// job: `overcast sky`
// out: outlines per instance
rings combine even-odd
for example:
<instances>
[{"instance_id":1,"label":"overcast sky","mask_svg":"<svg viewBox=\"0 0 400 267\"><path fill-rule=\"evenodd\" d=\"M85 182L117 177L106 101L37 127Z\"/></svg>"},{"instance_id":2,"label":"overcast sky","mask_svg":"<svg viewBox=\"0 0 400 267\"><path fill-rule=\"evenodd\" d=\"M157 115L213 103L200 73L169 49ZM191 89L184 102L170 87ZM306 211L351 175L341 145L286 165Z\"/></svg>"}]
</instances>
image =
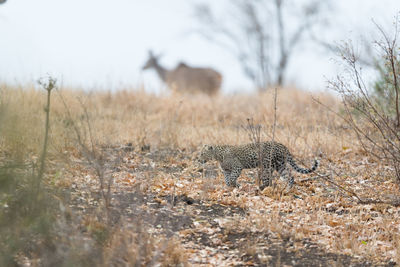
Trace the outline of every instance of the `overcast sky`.
<instances>
[{"instance_id":1,"label":"overcast sky","mask_svg":"<svg viewBox=\"0 0 400 267\"><path fill-rule=\"evenodd\" d=\"M180 0L117 0L111 1L97 0L9 0L0 7L0 81L22 83L32 82L39 77L49 73L57 77L67 86L91 88L116 89L126 87L136 87L143 83L153 91L157 91L161 84L153 71L142 72L141 67L146 59L148 49L163 53L162 62L166 67L171 68L180 60L196 66L210 66L219 70L224 76L223 90L227 92L232 91L251 90L251 83L244 77L238 64L232 56L223 49L190 32L197 25L193 15L192 5L196 1ZM334 12L335 27L332 31L331 37L337 41L356 38L362 33L367 35L372 27L371 18L388 26L400 8L400 0L338 0L334 2L337 7ZM325 79L334 75L337 70L331 55L321 50L308 49L294 58L289 68L288 80L302 88L312 90L325 88ZM224 8L225 1L212 1L217 8Z\"/></svg>"}]
</instances>

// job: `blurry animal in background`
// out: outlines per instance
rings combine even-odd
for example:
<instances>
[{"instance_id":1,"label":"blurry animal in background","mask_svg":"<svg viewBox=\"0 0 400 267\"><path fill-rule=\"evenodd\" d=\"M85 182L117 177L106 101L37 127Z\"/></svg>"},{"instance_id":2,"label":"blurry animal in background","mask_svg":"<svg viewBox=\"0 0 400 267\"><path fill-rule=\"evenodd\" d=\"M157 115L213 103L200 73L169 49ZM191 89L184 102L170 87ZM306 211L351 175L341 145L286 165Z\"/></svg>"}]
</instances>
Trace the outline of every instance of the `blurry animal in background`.
<instances>
[{"instance_id":1,"label":"blurry animal in background","mask_svg":"<svg viewBox=\"0 0 400 267\"><path fill-rule=\"evenodd\" d=\"M220 89L222 81L222 75L218 72L210 68L191 67L184 63L180 63L172 70L168 70L159 64L159 56L155 56L150 50L149 52L149 58L145 64L142 69L144 70L154 68L162 81L167 84L169 88L175 91L185 93L204 93L208 95L215 95Z\"/></svg>"}]
</instances>

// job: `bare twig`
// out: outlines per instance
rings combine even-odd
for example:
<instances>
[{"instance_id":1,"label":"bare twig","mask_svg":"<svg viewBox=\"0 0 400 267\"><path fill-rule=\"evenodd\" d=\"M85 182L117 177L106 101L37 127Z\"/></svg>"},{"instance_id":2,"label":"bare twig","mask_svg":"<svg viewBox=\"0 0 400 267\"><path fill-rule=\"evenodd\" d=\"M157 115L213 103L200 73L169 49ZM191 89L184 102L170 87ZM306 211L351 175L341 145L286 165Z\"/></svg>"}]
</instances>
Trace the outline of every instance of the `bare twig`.
<instances>
[{"instance_id":1,"label":"bare twig","mask_svg":"<svg viewBox=\"0 0 400 267\"><path fill-rule=\"evenodd\" d=\"M319 175L313 178L317 179L320 178L332 184L341 190L347 193L351 196L356 198L358 204L364 204L362 205L371 204L386 204L394 206L400 206L400 199L398 199L391 201L386 201L379 199L372 199L370 198L366 199L362 198L352 190L348 188L346 188L333 181L333 179L329 179L328 177L332 177L332 175L330 174L317 174Z\"/></svg>"},{"instance_id":2,"label":"bare twig","mask_svg":"<svg viewBox=\"0 0 400 267\"><path fill-rule=\"evenodd\" d=\"M257 186L261 185L263 175L268 175L269 179L269 185L272 185L272 175L273 171L272 164L272 160L268 163L269 165L267 170L265 170L266 165L265 167L264 163L265 161L264 157L266 156L263 152L263 144L261 136L261 125L256 125L253 118L247 118L247 126L242 128L247 132L252 143L256 145L258 149L257 151L257 155L259 163L258 164L259 166L257 174L256 182ZM274 114L272 126L272 138L271 142L272 146L270 152L270 160L274 152L275 147L274 146L276 125L277 121L277 93L279 89L275 88L274 93L273 104L274 110ZM264 172L268 171L268 173Z\"/></svg>"},{"instance_id":3,"label":"bare twig","mask_svg":"<svg viewBox=\"0 0 400 267\"><path fill-rule=\"evenodd\" d=\"M331 176L328 174L323 175L319 174L317 176L313 176L308 178L306 178L299 180L300 183L307 182L305 181L310 181L320 179L322 176L327 177Z\"/></svg>"},{"instance_id":4,"label":"bare twig","mask_svg":"<svg viewBox=\"0 0 400 267\"><path fill-rule=\"evenodd\" d=\"M277 117L277 89L275 86L274 95L274 115L272 129L272 145L270 153L270 159L271 159L269 163L269 178L270 176L269 184L271 187L272 183L272 170L273 172L272 165L272 156L275 144L275 136Z\"/></svg>"},{"instance_id":5,"label":"bare twig","mask_svg":"<svg viewBox=\"0 0 400 267\"><path fill-rule=\"evenodd\" d=\"M78 146L78 148L86 160L88 164L92 167L95 172L100 184L100 194L104 202L107 219L108 224L111 224L111 193L112 186L114 179L112 175L109 175L107 181L105 177L106 176L105 163L105 157L104 153L97 152L96 143L93 133L89 114L86 107L83 102L79 98L79 103L84 111L84 115L83 119L86 126L83 130L87 130L89 133L89 137L90 147L85 140L82 135L82 130L73 118L70 110L61 93L59 92L59 94L67 114L68 119L72 125L75 135Z\"/></svg>"},{"instance_id":6,"label":"bare twig","mask_svg":"<svg viewBox=\"0 0 400 267\"><path fill-rule=\"evenodd\" d=\"M248 133L250 139L252 143L256 145L258 148L258 152L259 168L257 174L256 181L256 185L259 186L261 181L262 174L264 170L263 161L261 137L261 125L255 125L254 123L254 119L252 118L248 118L247 121L247 126L248 127L244 128Z\"/></svg>"}]
</instances>

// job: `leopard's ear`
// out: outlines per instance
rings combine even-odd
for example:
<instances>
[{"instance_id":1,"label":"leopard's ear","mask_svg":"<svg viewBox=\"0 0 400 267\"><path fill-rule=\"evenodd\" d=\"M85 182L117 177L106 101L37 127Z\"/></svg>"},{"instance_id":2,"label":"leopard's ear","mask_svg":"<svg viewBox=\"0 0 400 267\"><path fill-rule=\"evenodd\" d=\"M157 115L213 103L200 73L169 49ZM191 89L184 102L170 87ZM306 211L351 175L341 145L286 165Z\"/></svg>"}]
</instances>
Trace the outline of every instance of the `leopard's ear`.
<instances>
[{"instance_id":1,"label":"leopard's ear","mask_svg":"<svg viewBox=\"0 0 400 267\"><path fill-rule=\"evenodd\" d=\"M209 145L207 144L203 146L203 149L206 150L212 150L210 151L214 150L214 146L213 145Z\"/></svg>"}]
</instances>

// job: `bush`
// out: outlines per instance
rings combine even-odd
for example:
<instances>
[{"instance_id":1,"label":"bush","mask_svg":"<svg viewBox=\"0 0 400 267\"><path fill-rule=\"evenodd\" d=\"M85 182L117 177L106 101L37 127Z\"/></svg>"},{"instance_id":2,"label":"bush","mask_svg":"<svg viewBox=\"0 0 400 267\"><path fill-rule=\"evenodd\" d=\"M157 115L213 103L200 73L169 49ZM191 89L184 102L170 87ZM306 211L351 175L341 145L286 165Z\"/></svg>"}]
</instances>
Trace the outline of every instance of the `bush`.
<instances>
[{"instance_id":1,"label":"bush","mask_svg":"<svg viewBox=\"0 0 400 267\"><path fill-rule=\"evenodd\" d=\"M45 112L38 114L26 108L19 108L23 99L14 99L8 102L5 96L0 103L0 122L7 122L0 126L0 266L19 266L23 264L39 266L91 266L98 261L98 257L93 257L94 252L98 254L98 247L92 245L86 246L93 241L85 238L79 230L79 217L72 217L63 204L63 197L68 197L68 192L61 195L58 189L42 181L45 176L45 164L47 160L47 144L49 140L50 118L50 106L51 92L55 87L55 80L50 78L47 82L41 84L47 92L47 103L44 108ZM46 115L44 129L42 123L38 124L35 120ZM11 89L0 88L2 94ZM30 149L34 147L39 149Z\"/></svg>"},{"instance_id":2,"label":"bush","mask_svg":"<svg viewBox=\"0 0 400 267\"><path fill-rule=\"evenodd\" d=\"M375 56L384 63L382 67L378 68L379 77L374 86L370 89L366 84L359 58L356 54L355 50L351 43L345 43L340 47L341 55L345 68L345 75L339 75L335 80L329 81L330 87L340 95L344 108L344 112L341 116L350 127L355 132L362 147L366 152L375 157L380 161L391 166L394 174L395 180L400 184L400 119L399 70L399 62L398 58L400 50L397 41L399 19L396 20L395 27L395 32L391 38L379 25L375 24L383 39L374 43L377 47L378 54Z\"/></svg>"},{"instance_id":3,"label":"bush","mask_svg":"<svg viewBox=\"0 0 400 267\"><path fill-rule=\"evenodd\" d=\"M373 85L373 89L375 100L380 107L389 115L393 118L396 116L396 91L398 92L399 88L396 89L396 84L400 79L400 75L398 72L400 69L400 60L397 58L393 58L394 65L392 67L392 61L386 57L384 57L377 60L375 66L378 72L378 77ZM397 72L397 77L393 73L393 69ZM395 76L397 78L397 82L395 79Z\"/></svg>"},{"instance_id":4,"label":"bush","mask_svg":"<svg viewBox=\"0 0 400 267\"><path fill-rule=\"evenodd\" d=\"M7 114L9 107L3 102L0 103L0 121L4 121L8 119L7 123L9 127L2 127L0 130L0 141L7 144L0 148L2 158L0 168L0 266L14 266L19 264L26 258L34 258L43 253L44 250L52 250L55 243L51 231L57 216L57 206L49 190L44 188L40 183L43 176L44 166L48 142L50 93L53 88L47 87L48 97L48 102L46 108L46 121L44 143L39 166L37 167L35 162L29 159L29 152L26 151L26 147L25 141L19 127L15 126L20 123L16 114Z\"/></svg>"}]
</instances>

